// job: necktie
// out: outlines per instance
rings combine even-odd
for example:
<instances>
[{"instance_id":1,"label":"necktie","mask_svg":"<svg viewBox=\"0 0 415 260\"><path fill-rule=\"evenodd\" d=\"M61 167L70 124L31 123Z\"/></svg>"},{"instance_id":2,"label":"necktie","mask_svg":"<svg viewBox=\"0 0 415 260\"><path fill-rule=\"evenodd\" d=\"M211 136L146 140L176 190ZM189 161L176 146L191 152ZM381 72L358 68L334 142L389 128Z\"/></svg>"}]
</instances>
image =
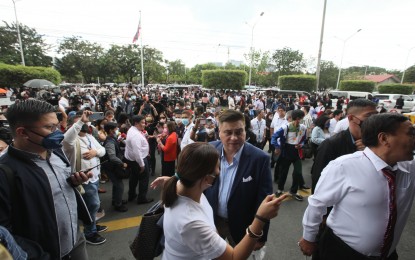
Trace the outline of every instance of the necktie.
<instances>
[{"instance_id":1,"label":"necktie","mask_svg":"<svg viewBox=\"0 0 415 260\"><path fill-rule=\"evenodd\" d=\"M381 259L386 259L393 241L394 234L394 230L397 218L397 211L395 191L396 187L395 183L396 173L388 169L384 168L382 171L388 182L389 190L389 215L388 224L385 232L384 237L383 243L381 249Z\"/></svg>"}]
</instances>

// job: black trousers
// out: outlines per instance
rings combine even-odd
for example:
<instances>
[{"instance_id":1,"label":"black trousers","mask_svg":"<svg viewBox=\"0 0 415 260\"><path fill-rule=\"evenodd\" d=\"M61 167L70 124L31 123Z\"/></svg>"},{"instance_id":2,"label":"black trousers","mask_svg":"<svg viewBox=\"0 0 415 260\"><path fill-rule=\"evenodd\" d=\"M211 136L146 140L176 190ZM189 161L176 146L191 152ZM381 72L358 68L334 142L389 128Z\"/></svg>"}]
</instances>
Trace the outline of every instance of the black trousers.
<instances>
[{"instance_id":1,"label":"black trousers","mask_svg":"<svg viewBox=\"0 0 415 260\"><path fill-rule=\"evenodd\" d=\"M149 167L148 158L144 158L143 160L145 165L144 170L144 172L140 173L141 169L139 165L136 161L132 161L126 160L126 161L128 165L131 169L131 174L129 180L129 186L128 197L131 198L135 198L137 194L136 189L138 184L138 195L137 199L138 201L143 200L145 200L147 195L149 184Z\"/></svg>"},{"instance_id":2,"label":"black trousers","mask_svg":"<svg viewBox=\"0 0 415 260\"><path fill-rule=\"evenodd\" d=\"M168 176L170 177L174 175L175 173L175 161L162 161L162 176Z\"/></svg>"},{"instance_id":3,"label":"black trousers","mask_svg":"<svg viewBox=\"0 0 415 260\"><path fill-rule=\"evenodd\" d=\"M327 225L320 239L318 247L319 251L319 256L317 257L313 255L313 260L319 259L322 260L334 260L332 259L341 260L360 260L381 259L380 257L376 257L366 256L358 252L352 248L343 241L337 236L333 232ZM395 250L390 256L385 259L387 260L396 260L399 258Z\"/></svg>"}]
</instances>

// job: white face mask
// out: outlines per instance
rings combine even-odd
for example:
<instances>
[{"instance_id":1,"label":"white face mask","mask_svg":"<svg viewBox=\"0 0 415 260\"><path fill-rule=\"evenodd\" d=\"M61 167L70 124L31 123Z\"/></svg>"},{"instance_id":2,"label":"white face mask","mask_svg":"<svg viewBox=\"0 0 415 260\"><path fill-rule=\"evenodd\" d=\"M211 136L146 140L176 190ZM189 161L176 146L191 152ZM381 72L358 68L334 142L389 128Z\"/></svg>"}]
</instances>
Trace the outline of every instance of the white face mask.
<instances>
[{"instance_id":1,"label":"white face mask","mask_svg":"<svg viewBox=\"0 0 415 260\"><path fill-rule=\"evenodd\" d=\"M182 119L180 118L176 118L175 120L176 124L178 124L182 123Z\"/></svg>"},{"instance_id":2,"label":"white face mask","mask_svg":"<svg viewBox=\"0 0 415 260\"><path fill-rule=\"evenodd\" d=\"M91 122L88 122L86 123L88 127L91 126Z\"/></svg>"},{"instance_id":3,"label":"white face mask","mask_svg":"<svg viewBox=\"0 0 415 260\"><path fill-rule=\"evenodd\" d=\"M214 129L212 128L213 129L207 128L206 129L206 133L209 135L214 132Z\"/></svg>"}]
</instances>

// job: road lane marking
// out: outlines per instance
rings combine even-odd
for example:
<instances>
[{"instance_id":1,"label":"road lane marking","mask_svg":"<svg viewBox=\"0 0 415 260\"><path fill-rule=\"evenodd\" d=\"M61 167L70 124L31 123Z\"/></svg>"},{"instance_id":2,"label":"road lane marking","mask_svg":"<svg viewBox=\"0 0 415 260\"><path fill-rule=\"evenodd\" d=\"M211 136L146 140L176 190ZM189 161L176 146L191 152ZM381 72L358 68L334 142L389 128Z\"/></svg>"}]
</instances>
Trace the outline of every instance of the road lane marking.
<instances>
[{"instance_id":1,"label":"road lane marking","mask_svg":"<svg viewBox=\"0 0 415 260\"><path fill-rule=\"evenodd\" d=\"M106 222L100 222L99 225L104 225L108 227L108 229L106 232L116 231L119 230L128 228L137 227L140 225L142 218L142 216L136 216L138 217L133 217L120 219Z\"/></svg>"}]
</instances>

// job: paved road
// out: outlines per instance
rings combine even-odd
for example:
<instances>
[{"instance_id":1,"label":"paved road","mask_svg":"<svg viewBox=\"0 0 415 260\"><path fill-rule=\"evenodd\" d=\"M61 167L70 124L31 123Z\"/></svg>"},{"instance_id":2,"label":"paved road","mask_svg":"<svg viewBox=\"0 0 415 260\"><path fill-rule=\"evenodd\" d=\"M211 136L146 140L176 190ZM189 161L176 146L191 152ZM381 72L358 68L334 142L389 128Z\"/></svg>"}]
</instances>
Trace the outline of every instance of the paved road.
<instances>
[{"instance_id":1,"label":"paved road","mask_svg":"<svg viewBox=\"0 0 415 260\"><path fill-rule=\"evenodd\" d=\"M129 245L132 241L137 231L137 226L140 220L139 216L144 213L150 205L137 205L133 203L128 203L129 211L125 213L114 212L110 204L111 202L111 183L100 185L108 191L101 196L102 205L106 212L106 216L102 219L101 223L109 226L109 230L101 235L107 238L106 244L98 246L93 246L87 245L87 249L91 260L103 260L134 259L129 249ZM297 247L297 242L302 234L302 227L301 223L303 214L307 205L306 198L302 203L294 200L286 200L280 210L278 217L272 220L267 245L267 256L263 259L274 260L278 259L289 260L305 259ZM398 248L399 260L411 260L415 259L415 250L413 246L415 245L415 212L413 209ZM312 164L312 160L305 160L303 163L303 174L307 184L311 184L310 168ZM150 197L157 199L161 196L158 190L152 190L148 192ZM288 177L285 191L290 187L292 178ZM128 190L128 183L126 180L125 185L125 195ZM158 161L157 172L160 173L160 166ZM277 189L274 183L274 191Z\"/></svg>"}]
</instances>

